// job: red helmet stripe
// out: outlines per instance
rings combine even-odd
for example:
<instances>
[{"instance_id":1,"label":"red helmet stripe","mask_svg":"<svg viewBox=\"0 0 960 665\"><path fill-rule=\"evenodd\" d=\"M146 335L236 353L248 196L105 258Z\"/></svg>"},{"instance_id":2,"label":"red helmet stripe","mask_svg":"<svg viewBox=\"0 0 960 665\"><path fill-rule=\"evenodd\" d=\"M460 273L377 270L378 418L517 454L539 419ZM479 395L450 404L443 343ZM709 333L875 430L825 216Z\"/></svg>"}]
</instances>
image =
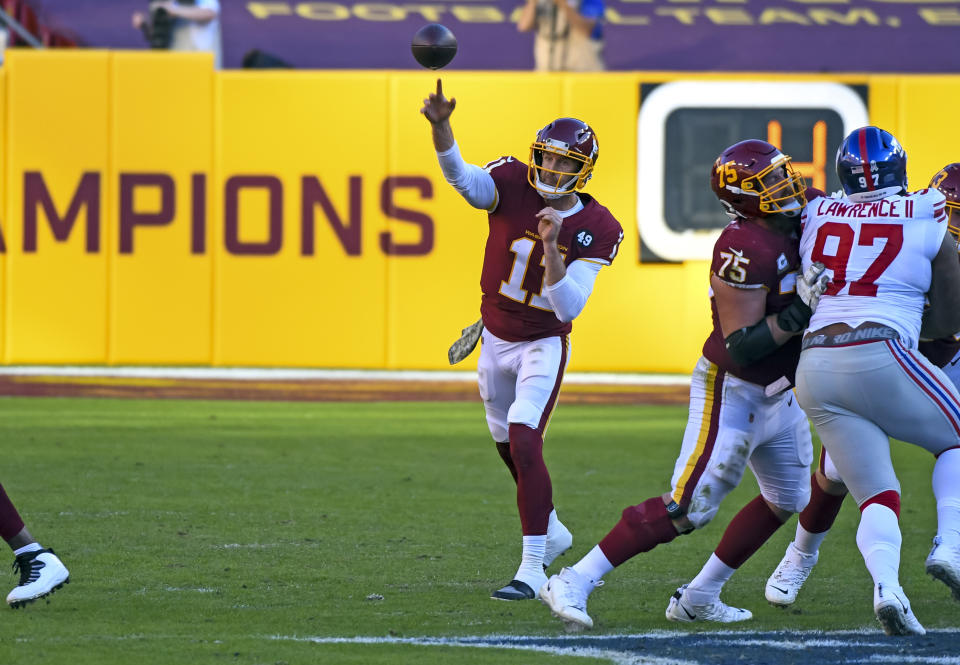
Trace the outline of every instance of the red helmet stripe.
<instances>
[{"instance_id":1,"label":"red helmet stripe","mask_svg":"<svg viewBox=\"0 0 960 665\"><path fill-rule=\"evenodd\" d=\"M870 170L867 149L867 141L866 128L861 128L859 131L859 135L858 140L865 179L866 183L867 191L872 191L875 189L872 181L872 174Z\"/></svg>"}]
</instances>

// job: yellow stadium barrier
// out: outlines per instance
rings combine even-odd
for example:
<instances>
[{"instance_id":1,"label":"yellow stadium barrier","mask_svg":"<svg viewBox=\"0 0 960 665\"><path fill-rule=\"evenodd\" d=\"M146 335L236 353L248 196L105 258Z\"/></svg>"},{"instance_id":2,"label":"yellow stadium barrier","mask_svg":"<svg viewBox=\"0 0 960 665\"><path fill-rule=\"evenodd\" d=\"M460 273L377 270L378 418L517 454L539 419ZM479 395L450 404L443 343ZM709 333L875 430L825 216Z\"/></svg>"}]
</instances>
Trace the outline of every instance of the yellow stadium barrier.
<instances>
[{"instance_id":1,"label":"yellow stadium barrier","mask_svg":"<svg viewBox=\"0 0 960 665\"><path fill-rule=\"evenodd\" d=\"M0 76L2 219L0 347L4 363L152 364L414 369L445 369L447 345L479 314L479 276L486 230L485 214L469 207L442 178L419 107L436 82L434 73L377 71L214 71L207 55L143 52L10 50ZM598 131L602 153L588 190L617 216L626 233L614 267L602 271L588 307L574 325L572 371L688 372L710 327L707 262L702 257L670 263L640 262L638 160L645 148L637 122L644 86L677 81L725 82L773 81L772 76L682 75L650 72L568 75L450 71L443 73L445 91L459 100L452 124L466 160L480 165L507 153L525 161L536 130L558 115L582 116ZM824 76L774 77L780 82L838 82L867 88L870 120L897 134L909 151L912 183L922 185L940 166L960 158L960 138L941 129L941 108L952 108L960 96L960 77Z\"/></svg>"}]
</instances>

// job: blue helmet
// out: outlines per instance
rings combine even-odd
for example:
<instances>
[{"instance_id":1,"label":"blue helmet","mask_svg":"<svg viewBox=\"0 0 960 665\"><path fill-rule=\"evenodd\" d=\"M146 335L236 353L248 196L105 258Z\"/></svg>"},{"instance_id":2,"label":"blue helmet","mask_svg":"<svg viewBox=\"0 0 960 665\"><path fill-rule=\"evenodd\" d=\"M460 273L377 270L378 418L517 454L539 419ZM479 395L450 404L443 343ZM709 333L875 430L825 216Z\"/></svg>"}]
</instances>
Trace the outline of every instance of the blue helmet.
<instances>
[{"instance_id":1,"label":"blue helmet","mask_svg":"<svg viewBox=\"0 0 960 665\"><path fill-rule=\"evenodd\" d=\"M836 168L838 177L845 193L856 201L873 201L906 191L907 187L906 165L907 155L895 137L888 132L874 126L868 126L854 130L841 143L836 156Z\"/></svg>"}]
</instances>

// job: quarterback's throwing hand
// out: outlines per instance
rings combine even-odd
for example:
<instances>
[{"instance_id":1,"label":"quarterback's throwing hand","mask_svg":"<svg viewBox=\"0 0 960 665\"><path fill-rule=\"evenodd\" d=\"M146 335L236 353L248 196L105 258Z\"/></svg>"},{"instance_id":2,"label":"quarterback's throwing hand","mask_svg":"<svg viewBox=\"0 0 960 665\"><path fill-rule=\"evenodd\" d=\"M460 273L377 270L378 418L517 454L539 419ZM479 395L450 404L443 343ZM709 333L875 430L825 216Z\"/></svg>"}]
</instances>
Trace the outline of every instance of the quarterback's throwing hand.
<instances>
[{"instance_id":1,"label":"quarterback's throwing hand","mask_svg":"<svg viewBox=\"0 0 960 665\"><path fill-rule=\"evenodd\" d=\"M539 221L538 226L538 232L544 245L555 243L557 241L562 223L562 219L557 210L552 207L548 206L538 212L536 215Z\"/></svg>"},{"instance_id":2,"label":"quarterback's throwing hand","mask_svg":"<svg viewBox=\"0 0 960 665\"><path fill-rule=\"evenodd\" d=\"M420 111L431 123L436 124L448 120L456 105L456 99L452 98L448 100L443 93L441 79L437 79L437 87L435 93L430 93L428 97L423 100L424 104Z\"/></svg>"},{"instance_id":3,"label":"quarterback's throwing hand","mask_svg":"<svg viewBox=\"0 0 960 665\"><path fill-rule=\"evenodd\" d=\"M816 310L820 297L825 291L830 281L829 275L824 274L825 268L824 264L820 262L813 262L806 270L797 282L797 294L812 312Z\"/></svg>"}]
</instances>

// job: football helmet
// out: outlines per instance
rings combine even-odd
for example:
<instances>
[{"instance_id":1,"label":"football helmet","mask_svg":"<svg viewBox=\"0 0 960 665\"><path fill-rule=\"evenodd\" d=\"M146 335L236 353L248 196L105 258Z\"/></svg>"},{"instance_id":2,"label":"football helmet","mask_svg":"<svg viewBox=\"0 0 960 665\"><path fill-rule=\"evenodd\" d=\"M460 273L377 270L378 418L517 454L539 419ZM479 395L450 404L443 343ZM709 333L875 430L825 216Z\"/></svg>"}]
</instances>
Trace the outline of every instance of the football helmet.
<instances>
[{"instance_id":1,"label":"football helmet","mask_svg":"<svg viewBox=\"0 0 960 665\"><path fill-rule=\"evenodd\" d=\"M599 148L596 135L592 128L583 121L573 118L559 118L548 124L539 131L531 148L530 159L528 163L528 181L540 195L547 199L560 198L582 189L592 176L592 171L597 160ZM573 160L580 166L576 172L557 171L543 166L543 155L546 151ZM542 176L547 173L557 175L556 184L551 185L544 182Z\"/></svg>"},{"instance_id":2,"label":"football helmet","mask_svg":"<svg viewBox=\"0 0 960 665\"><path fill-rule=\"evenodd\" d=\"M951 163L942 168L932 179L929 186L938 190L946 197L946 210L948 218L948 229L960 244L960 163Z\"/></svg>"},{"instance_id":3,"label":"football helmet","mask_svg":"<svg viewBox=\"0 0 960 665\"><path fill-rule=\"evenodd\" d=\"M907 191L907 177L906 173L907 155L895 137L884 130L870 125L854 130L841 143L836 156L836 168L838 177L844 191L851 200L862 202L870 202Z\"/></svg>"},{"instance_id":4,"label":"football helmet","mask_svg":"<svg viewBox=\"0 0 960 665\"><path fill-rule=\"evenodd\" d=\"M797 217L807 202L804 193L807 186L801 175L792 167L791 159L772 144L759 140L745 140L728 147L716 160L712 168L710 180L712 189L731 218L763 217L775 214Z\"/></svg>"}]
</instances>

